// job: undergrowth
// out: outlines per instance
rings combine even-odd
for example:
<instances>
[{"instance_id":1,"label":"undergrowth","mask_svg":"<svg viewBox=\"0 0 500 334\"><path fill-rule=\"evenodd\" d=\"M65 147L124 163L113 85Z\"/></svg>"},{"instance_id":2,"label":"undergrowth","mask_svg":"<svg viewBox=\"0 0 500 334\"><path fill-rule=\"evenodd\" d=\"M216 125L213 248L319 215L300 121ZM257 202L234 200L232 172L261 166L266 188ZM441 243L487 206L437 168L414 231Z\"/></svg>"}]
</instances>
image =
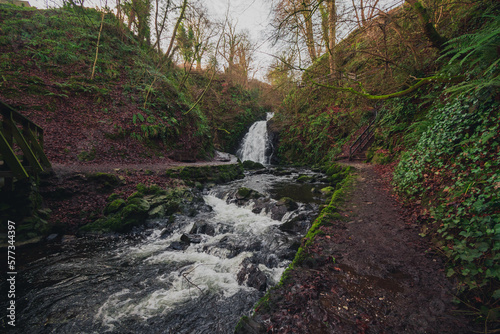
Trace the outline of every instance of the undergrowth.
<instances>
[{"instance_id":1,"label":"undergrowth","mask_svg":"<svg viewBox=\"0 0 500 334\"><path fill-rule=\"evenodd\" d=\"M448 75L462 74L464 78L462 82L444 87L444 94L434 93L436 97L432 105L424 110L422 118L415 122L405 135L408 151L401 155L399 163L394 172L394 184L407 203L418 202L424 207L423 215L431 222L423 227L423 235L430 235L438 248L448 260L447 276L457 278L459 282L459 299L469 306L477 319L485 323L500 322L500 137L498 88L500 73L496 48L500 39L500 27L498 17L484 16L484 24L476 31L453 39L447 44L445 56L450 58L441 72Z\"/></svg>"},{"instance_id":2,"label":"undergrowth","mask_svg":"<svg viewBox=\"0 0 500 334\"><path fill-rule=\"evenodd\" d=\"M207 74L202 72L190 75L188 84L184 84L184 70L175 66L172 62L161 62L157 51L145 44L138 43L135 35L110 12L105 12L102 29L100 34L102 11L69 5L57 9L40 10L1 4L0 9L0 98L17 107L22 107L22 112L47 129L46 146L48 150L62 151L67 148L66 159L78 160L82 146L96 146L95 160L105 155L126 158L132 156L130 149L140 152L145 157L166 156L171 152L188 152L194 158L200 159L212 156L214 145L223 150L234 147L248 126L262 115L266 109L259 102L261 87L253 89L237 86L218 74L206 98L201 104L195 104L200 92L208 83ZM86 130L92 128L107 139L85 143ZM78 136L77 131L83 132L81 136L84 143L71 143L69 133ZM49 153L50 159L62 155ZM96 58L96 50L98 38L100 47ZM115 146L115 151L111 152L109 147ZM95 65L95 77L91 76Z\"/></svg>"},{"instance_id":3,"label":"undergrowth","mask_svg":"<svg viewBox=\"0 0 500 334\"><path fill-rule=\"evenodd\" d=\"M402 155L394 174L394 181L398 189L409 202L421 201L423 206L429 210L429 216L433 221L427 233L436 236L437 245L449 260L447 275L459 277L462 285L462 291L476 291L481 302L493 306L497 305L500 298L500 199L498 195L500 187L500 134L498 120L500 104L492 99L482 100L462 94L456 99L444 104L437 103L429 112L430 124L414 148Z\"/></svg>"}]
</instances>

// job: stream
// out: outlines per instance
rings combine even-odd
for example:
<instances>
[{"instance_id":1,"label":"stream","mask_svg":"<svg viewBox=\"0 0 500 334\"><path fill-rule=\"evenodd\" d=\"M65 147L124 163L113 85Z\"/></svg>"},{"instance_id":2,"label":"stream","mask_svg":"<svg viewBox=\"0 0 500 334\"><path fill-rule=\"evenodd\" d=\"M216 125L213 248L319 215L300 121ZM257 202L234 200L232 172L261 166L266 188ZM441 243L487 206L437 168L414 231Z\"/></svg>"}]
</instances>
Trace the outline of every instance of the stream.
<instances>
[{"instance_id":1,"label":"stream","mask_svg":"<svg viewBox=\"0 0 500 334\"><path fill-rule=\"evenodd\" d=\"M305 170L268 168L262 171L249 173L242 179L200 191L193 190L192 201L185 204L190 208L167 219L148 221L144 226L126 235L115 234L83 237L64 236L61 241L43 244L19 250L17 257L23 261L18 267L16 299L17 307L16 332L25 333L232 333L239 317L250 314L255 304L269 288L278 283L283 272L290 263L322 200L319 190L325 186L324 175ZM301 174L311 175L313 182L299 183L295 180ZM237 191L243 187L253 190L248 197L241 196ZM292 204L278 200L285 196L292 198ZM1 282L2 295L7 285Z\"/></svg>"}]
</instances>

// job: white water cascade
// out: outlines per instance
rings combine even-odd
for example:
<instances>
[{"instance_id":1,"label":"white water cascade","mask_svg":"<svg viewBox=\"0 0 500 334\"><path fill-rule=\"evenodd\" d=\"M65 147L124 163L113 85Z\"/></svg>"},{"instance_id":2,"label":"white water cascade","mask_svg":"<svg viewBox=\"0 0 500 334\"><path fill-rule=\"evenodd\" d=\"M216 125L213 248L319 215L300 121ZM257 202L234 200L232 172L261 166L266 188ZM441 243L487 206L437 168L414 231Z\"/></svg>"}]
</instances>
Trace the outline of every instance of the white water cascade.
<instances>
[{"instance_id":1,"label":"white water cascade","mask_svg":"<svg viewBox=\"0 0 500 334\"><path fill-rule=\"evenodd\" d=\"M264 121L258 121L253 124L250 128L248 132L243 139L241 147L238 151L237 154L241 161L249 160L261 163L265 165L269 164L269 158L266 154L269 147L269 138L267 130L267 122L273 117L274 113L267 113L267 119Z\"/></svg>"}]
</instances>

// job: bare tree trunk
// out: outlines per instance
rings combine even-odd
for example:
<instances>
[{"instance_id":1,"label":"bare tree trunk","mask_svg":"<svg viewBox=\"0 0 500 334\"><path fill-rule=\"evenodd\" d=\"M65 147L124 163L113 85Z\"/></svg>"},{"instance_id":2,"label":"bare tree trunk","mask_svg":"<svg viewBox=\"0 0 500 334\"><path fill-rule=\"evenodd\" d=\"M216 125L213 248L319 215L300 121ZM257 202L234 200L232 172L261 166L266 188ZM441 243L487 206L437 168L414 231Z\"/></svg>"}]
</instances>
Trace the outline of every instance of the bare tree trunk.
<instances>
[{"instance_id":1,"label":"bare tree trunk","mask_svg":"<svg viewBox=\"0 0 500 334\"><path fill-rule=\"evenodd\" d=\"M323 42L327 49L328 52L329 50L329 14L327 9L322 2L322 3L319 4L319 9L321 16L321 25L323 37Z\"/></svg>"},{"instance_id":2,"label":"bare tree trunk","mask_svg":"<svg viewBox=\"0 0 500 334\"><path fill-rule=\"evenodd\" d=\"M314 61L317 59L317 55L314 40L314 34L312 18L310 7L310 0L304 0L302 3L302 13L304 18L306 43L311 60Z\"/></svg>"},{"instance_id":3,"label":"bare tree trunk","mask_svg":"<svg viewBox=\"0 0 500 334\"><path fill-rule=\"evenodd\" d=\"M155 44L153 48L157 47L158 49L158 54L162 55L161 54L161 46L160 44L161 40L161 36L163 33L164 28L165 30L166 21L168 14L169 9L171 4L171 0L167 0L167 2L163 16L161 24L161 26L158 22L159 10L159 0L156 0L156 6L155 21L156 39Z\"/></svg>"},{"instance_id":4,"label":"bare tree trunk","mask_svg":"<svg viewBox=\"0 0 500 334\"><path fill-rule=\"evenodd\" d=\"M364 26L365 26L366 19L364 9L365 11L363 0L360 0L360 4L361 20L361 25Z\"/></svg>"},{"instance_id":5,"label":"bare tree trunk","mask_svg":"<svg viewBox=\"0 0 500 334\"><path fill-rule=\"evenodd\" d=\"M424 33L433 46L442 51L444 43L446 43L447 39L440 35L436 30L433 23L432 23L429 15L426 8L422 5L420 1L416 0L406 0L406 2L410 4L416 11L422 26Z\"/></svg>"},{"instance_id":6,"label":"bare tree trunk","mask_svg":"<svg viewBox=\"0 0 500 334\"><path fill-rule=\"evenodd\" d=\"M328 0L329 23L329 42L328 44L330 73L332 74L336 71L335 64L335 56L334 58L336 43L336 31L337 17L335 0Z\"/></svg>"},{"instance_id":7,"label":"bare tree trunk","mask_svg":"<svg viewBox=\"0 0 500 334\"><path fill-rule=\"evenodd\" d=\"M179 17L174 28L170 42L167 50L164 56L165 59L169 57L172 50L176 34L179 26L183 19L184 15L187 5L188 0L184 0L181 8L181 12Z\"/></svg>"},{"instance_id":8,"label":"bare tree trunk","mask_svg":"<svg viewBox=\"0 0 500 334\"><path fill-rule=\"evenodd\" d=\"M135 21L136 5L136 1L138 0L132 0L132 3L130 11L128 26L128 29L131 30L133 22Z\"/></svg>"}]
</instances>

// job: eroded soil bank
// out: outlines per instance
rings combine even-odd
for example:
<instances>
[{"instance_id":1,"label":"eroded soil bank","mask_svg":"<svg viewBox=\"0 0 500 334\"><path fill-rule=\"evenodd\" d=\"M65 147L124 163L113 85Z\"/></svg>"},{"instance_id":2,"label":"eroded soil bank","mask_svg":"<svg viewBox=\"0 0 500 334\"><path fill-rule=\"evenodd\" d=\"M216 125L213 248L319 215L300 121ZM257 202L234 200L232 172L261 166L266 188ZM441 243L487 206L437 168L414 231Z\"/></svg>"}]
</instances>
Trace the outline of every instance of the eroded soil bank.
<instances>
[{"instance_id":1,"label":"eroded soil bank","mask_svg":"<svg viewBox=\"0 0 500 334\"><path fill-rule=\"evenodd\" d=\"M241 333L469 333L480 330L458 311L452 300L455 292L453 285L445 276L443 261L433 253L429 242L419 236L419 226L407 216L405 212L386 189L371 165L353 163L357 173L356 180L340 209L341 219L323 225L314 242L306 250L310 257L299 266L289 272L289 276L281 287L270 292L269 301L259 306L253 318L242 321L244 325L237 330Z\"/></svg>"}]
</instances>

